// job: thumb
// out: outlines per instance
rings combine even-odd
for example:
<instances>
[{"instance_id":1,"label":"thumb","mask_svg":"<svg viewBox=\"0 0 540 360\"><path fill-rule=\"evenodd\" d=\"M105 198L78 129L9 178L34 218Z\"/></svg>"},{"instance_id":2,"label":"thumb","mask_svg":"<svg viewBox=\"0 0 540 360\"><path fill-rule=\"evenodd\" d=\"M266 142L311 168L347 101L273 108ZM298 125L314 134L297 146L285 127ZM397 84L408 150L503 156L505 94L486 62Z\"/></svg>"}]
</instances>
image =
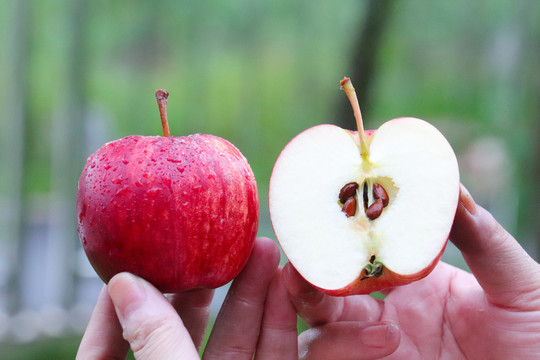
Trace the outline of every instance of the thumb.
<instances>
[{"instance_id":1,"label":"thumb","mask_svg":"<svg viewBox=\"0 0 540 360\"><path fill-rule=\"evenodd\" d=\"M122 273L113 277L108 284L108 291L114 305L116 313L123 330L123 336L129 343L136 359L140 360L159 359L199 359L197 352L189 334L175 310L165 297L147 281L128 273Z\"/></svg>"},{"instance_id":2,"label":"thumb","mask_svg":"<svg viewBox=\"0 0 540 360\"><path fill-rule=\"evenodd\" d=\"M462 253L471 271L484 290L489 300L498 305L507 306L517 306L521 307L528 303L528 297L538 298L539 294L538 285L540 281L540 265L533 260L519 244L493 217L488 211L475 204L472 197L465 187L461 185L460 199L450 238Z\"/></svg>"}]
</instances>

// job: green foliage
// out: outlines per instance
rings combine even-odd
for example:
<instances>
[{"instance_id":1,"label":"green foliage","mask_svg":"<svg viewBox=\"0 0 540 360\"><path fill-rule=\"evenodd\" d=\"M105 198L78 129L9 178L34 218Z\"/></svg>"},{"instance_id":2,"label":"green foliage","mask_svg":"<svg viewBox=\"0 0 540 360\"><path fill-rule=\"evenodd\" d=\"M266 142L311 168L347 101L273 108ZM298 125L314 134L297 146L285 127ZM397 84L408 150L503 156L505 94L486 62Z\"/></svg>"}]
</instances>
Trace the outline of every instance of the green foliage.
<instances>
[{"instance_id":1,"label":"green foliage","mask_svg":"<svg viewBox=\"0 0 540 360\"><path fill-rule=\"evenodd\" d=\"M28 344L3 344L0 347L0 359L7 360L48 360L52 359L59 360L70 360L74 359L80 342L81 336L69 336L64 338L44 339Z\"/></svg>"}]
</instances>

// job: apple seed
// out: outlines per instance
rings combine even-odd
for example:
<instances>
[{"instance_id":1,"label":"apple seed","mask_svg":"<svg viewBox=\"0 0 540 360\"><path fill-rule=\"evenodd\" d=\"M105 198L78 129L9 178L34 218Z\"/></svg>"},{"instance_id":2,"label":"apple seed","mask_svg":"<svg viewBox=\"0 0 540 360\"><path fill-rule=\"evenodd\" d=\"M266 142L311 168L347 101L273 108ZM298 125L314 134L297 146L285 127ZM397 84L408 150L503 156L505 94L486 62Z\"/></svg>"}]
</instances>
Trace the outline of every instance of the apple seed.
<instances>
[{"instance_id":1,"label":"apple seed","mask_svg":"<svg viewBox=\"0 0 540 360\"><path fill-rule=\"evenodd\" d=\"M370 205L366 211L366 215L370 220L374 220L378 218L381 214L384 206L383 205L383 200L379 199L374 202L374 203Z\"/></svg>"},{"instance_id":2,"label":"apple seed","mask_svg":"<svg viewBox=\"0 0 540 360\"><path fill-rule=\"evenodd\" d=\"M364 210L367 210L369 202L368 189L368 187L367 182L364 182L363 187L363 200Z\"/></svg>"},{"instance_id":3,"label":"apple seed","mask_svg":"<svg viewBox=\"0 0 540 360\"><path fill-rule=\"evenodd\" d=\"M383 207L387 206L389 202L389 198L387 193L383 186L377 183L373 183L373 195L375 200L377 200L381 199L383 203Z\"/></svg>"},{"instance_id":4,"label":"apple seed","mask_svg":"<svg viewBox=\"0 0 540 360\"><path fill-rule=\"evenodd\" d=\"M354 196L359 186L359 184L355 182L350 182L343 186L339 194L339 199L342 204L346 204L344 203L350 198Z\"/></svg>"},{"instance_id":5,"label":"apple seed","mask_svg":"<svg viewBox=\"0 0 540 360\"><path fill-rule=\"evenodd\" d=\"M355 215L357 202L356 198L353 196L346 200L344 205L343 206L342 210L346 215L347 217L351 217Z\"/></svg>"}]
</instances>

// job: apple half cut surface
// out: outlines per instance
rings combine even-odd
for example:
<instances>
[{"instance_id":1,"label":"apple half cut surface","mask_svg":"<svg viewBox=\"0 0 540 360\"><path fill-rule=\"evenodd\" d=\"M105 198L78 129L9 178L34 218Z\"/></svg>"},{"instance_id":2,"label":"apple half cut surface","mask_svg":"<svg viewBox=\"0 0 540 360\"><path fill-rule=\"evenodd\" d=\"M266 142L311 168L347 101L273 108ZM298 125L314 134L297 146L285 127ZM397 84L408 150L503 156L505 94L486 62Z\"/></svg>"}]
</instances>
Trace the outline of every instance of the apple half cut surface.
<instances>
[{"instance_id":1,"label":"apple half cut surface","mask_svg":"<svg viewBox=\"0 0 540 360\"><path fill-rule=\"evenodd\" d=\"M270 216L276 237L289 261L308 282L326 293L337 296L365 294L418 280L428 275L436 265L444 250L457 208L459 193L459 172L456 157L448 141L435 127L422 120L414 118L397 118L384 123L377 131L364 131L355 94L349 79L345 78L341 84L353 104L359 132L354 132L331 125L319 125L305 130L288 143L275 163L270 182L269 199Z\"/></svg>"}]
</instances>

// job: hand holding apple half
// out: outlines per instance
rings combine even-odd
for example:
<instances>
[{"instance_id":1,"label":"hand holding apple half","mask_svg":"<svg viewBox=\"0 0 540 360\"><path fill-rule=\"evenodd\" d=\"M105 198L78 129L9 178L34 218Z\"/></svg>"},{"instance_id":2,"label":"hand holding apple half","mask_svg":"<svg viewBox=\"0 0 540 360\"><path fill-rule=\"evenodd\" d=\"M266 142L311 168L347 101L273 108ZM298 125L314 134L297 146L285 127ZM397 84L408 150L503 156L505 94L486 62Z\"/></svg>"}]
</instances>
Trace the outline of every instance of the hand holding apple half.
<instances>
[{"instance_id":1,"label":"hand holding apple half","mask_svg":"<svg viewBox=\"0 0 540 360\"><path fill-rule=\"evenodd\" d=\"M106 284L115 274L126 271L143 277L164 293L173 293L201 287L214 288L224 285L236 277L246 263L253 247L258 225L259 214L258 193L254 175L245 157L229 142L214 135L198 134L181 137L169 136L166 108L168 93L164 90L157 90L156 95L161 117L164 136L130 136L107 143L88 158L79 180L76 206L79 236L90 263Z\"/></svg>"},{"instance_id":2,"label":"hand holding apple half","mask_svg":"<svg viewBox=\"0 0 540 360\"><path fill-rule=\"evenodd\" d=\"M359 105L350 79L344 78L340 85L348 96L354 110L358 131L349 131L333 125L318 125L304 131L291 140L278 157L271 176L269 194L270 215L275 234L285 254L291 263L304 278L315 287L330 295L339 296L370 293L394 286L403 285L427 276L437 264L445 248L457 208L459 193L459 170L455 154L445 137L433 126L422 120L414 118L397 118L384 123L379 129L364 131Z\"/></svg>"}]
</instances>

